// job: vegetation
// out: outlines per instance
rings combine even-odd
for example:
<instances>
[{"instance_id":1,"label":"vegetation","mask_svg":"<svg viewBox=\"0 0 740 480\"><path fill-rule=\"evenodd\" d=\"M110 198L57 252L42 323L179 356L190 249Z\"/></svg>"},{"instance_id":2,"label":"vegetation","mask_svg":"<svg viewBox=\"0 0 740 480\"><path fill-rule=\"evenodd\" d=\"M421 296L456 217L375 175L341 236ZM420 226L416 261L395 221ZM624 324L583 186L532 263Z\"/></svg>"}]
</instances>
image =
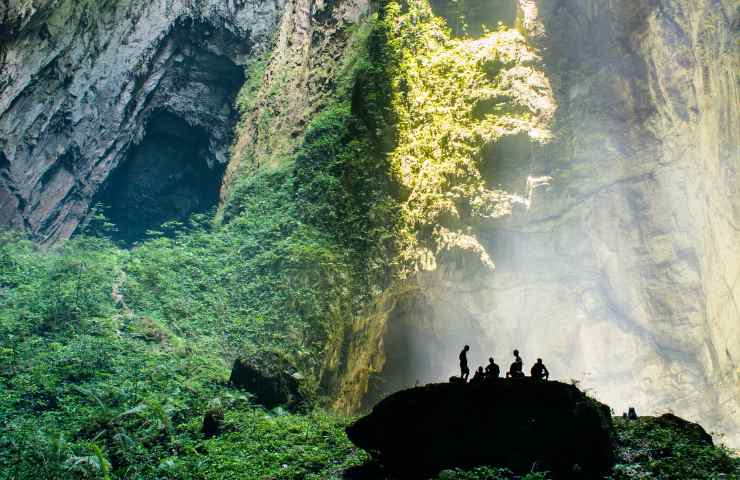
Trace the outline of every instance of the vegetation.
<instances>
[{"instance_id":1,"label":"vegetation","mask_svg":"<svg viewBox=\"0 0 740 480\"><path fill-rule=\"evenodd\" d=\"M547 472L533 472L523 476L515 476L510 470L500 468L484 466L465 471L460 469L448 470L443 472L438 476L438 480L509 480L515 478L522 480L547 480L550 478Z\"/></svg>"},{"instance_id":2,"label":"vegetation","mask_svg":"<svg viewBox=\"0 0 740 480\"><path fill-rule=\"evenodd\" d=\"M620 460L614 469L613 480L653 479L660 480L685 479L705 480L728 479L740 479L740 459L724 447L716 447L701 440L697 433L669 422L663 422L658 419L647 417L632 421L620 418L615 419L615 426L618 433L620 445Z\"/></svg>"},{"instance_id":3,"label":"vegetation","mask_svg":"<svg viewBox=\"0 0 740 480\"><path fill-rule=\"evenodd\" d=\"M451 250L468 252L484 267L493 268L493 262L478 239L475 230L477 223L509 213L513 204L524 200L511 192L489 188L481 174L480 165L483 148L507 136L525 133L536 143L549 140L548 123L555 108L545 75L537 67L538 58L518 31L501 26L497 32L489 32L479 39L453 38L443 21L434 15L427 1L417 0L403 3L389 2L385 11L385 24L392 61L391 76L393 91L392 106L398 126L398 144L389 157L392 165L399 174L404 195L402 228L399 237L399 253L405 274L423 267L424 250L438 257Z\"/></svg>"}]
</instances>

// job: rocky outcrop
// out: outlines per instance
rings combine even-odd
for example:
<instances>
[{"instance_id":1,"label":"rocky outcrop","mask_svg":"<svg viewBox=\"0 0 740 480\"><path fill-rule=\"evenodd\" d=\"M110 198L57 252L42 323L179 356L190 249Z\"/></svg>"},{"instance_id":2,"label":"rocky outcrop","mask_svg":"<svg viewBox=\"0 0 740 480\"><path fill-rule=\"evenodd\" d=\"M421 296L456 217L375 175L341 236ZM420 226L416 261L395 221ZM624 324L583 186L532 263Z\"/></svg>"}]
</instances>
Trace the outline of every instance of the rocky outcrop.
<instances>
[{"instance_id":1,"label":"rocky outcrop","mask_svg":"<svg viewBox=\"0 0 740 480\"><path fill-rule=\"evenodd\" d=\"M670 410L708 426L734 444L740 443L740 374L740 255L740 213L738 93L737 11L730 1L631 2L585 1L539 2L520 0L520 21L542 53L558 108L553 128L554 141L544 150L514 143L496 148L487 160L492 180L530 200L529 208L514 209L509 216L473 225L475 234L497 267L490 275L459 267L453 257L419 274L419 292L409 302L424 308L398 308L389 321L386 341L387 361L382 378L397 378L394 386L450 376L465 336L474 347L473 362L483 364L491 352L499 359L518 346L528 363L541 355L557 378L578 378L597 397L621 410L633 405L646 415ZM457 326L455 342L446 337L450 322ZM552 177L538 187L531 180ZM409 360L421 367L408 369Z\"/></svg>"},{"instance_id":2,"label":"rocky outcrop","mask_svg":"<svg viewBox=\"0 0 740 480\"><path fill-rule=\"evenodd\" d=\"M251 1L103 1L47 0L43 1L14 2L1 13L0 72L0 224L21 228L46 243L69 237L89 213L91 204L116 168L127 163L136 148L151 133L149 123L153 115L168 114L187 124L192 131L180 132L186 137L197 134L203 147L195 160L212 169L227 162L235 119L234 98L244 79L242 66L254 51L264 47L277 23L284 1ZM159 158L168 156L166 148L180 143L177 134L163 144L166 151L148 156L144 163L159 165ZM165 165L165 175L175 175L188 169ZM189 206L180 201L174 208L188 210ZM218 180L212 198L217 202Z\"/></svg>"},{"instance_id":3,"label":"rocky outcrop","mask_svg":"<svg viewBox=\"0 0 740 480\"><path fill-rule=\"evenodd\" d=\"M347 428L347 434L352 442L373 454L387 470L404 478L429 478L443 469L492 465L511 468L514 472L527 473L533 469L550 471L556 478L595 478L610 471L614 456L614 437L609 408L589 398L572 385L522 378L509 380L496 380L482 384L433 384L397 392L376 405L372 412Z\"/></svg>"}]
</instances>

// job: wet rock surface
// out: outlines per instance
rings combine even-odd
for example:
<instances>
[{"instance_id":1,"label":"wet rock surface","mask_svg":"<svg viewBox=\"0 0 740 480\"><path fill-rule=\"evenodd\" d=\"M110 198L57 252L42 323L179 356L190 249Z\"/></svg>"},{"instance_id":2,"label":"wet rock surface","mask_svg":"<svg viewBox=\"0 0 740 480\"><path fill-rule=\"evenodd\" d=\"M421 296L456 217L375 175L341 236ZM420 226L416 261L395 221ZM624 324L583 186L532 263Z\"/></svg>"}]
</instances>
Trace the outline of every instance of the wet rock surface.
<instances>
[{"instance_id":1,"label":"wet rock surface","mask_svg":"<svg viewBox=\"0 0 740 480\"><path fill-rule=\"evenodd\" d=\"M526 473L534 468L551 471L556 478L594 478L609 471L614 460L614 436L609 407L589 398L573 385L523 378L514 380L498 380L480 385L462 384L434 384L400 391L378 403L372 412L347 428L347 434L352 442L373 454L388 471L403 478L426 478L444 469L482 465L493 465L511 468L515 472Z\"/></svg>"}]
</instances>

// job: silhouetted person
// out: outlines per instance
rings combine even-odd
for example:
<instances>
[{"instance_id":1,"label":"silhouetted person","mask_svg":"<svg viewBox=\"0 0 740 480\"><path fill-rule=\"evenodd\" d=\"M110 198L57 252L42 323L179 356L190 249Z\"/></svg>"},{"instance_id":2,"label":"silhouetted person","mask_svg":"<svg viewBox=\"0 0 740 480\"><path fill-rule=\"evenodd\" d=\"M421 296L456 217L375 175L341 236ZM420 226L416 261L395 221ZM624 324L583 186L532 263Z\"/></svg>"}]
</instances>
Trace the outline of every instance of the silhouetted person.
<instances>
[{"instance_id":1,"label":"silhouetted person","mask_svg":"<svg viewBox=\"0 0 740 480\"><path fill-rule=\"evenodd\" d=\"M468 367L467 354L470 348L468 345L465 345L459 356L461 373L461 378L467 382L470 372Z\"/></svg>"},{"instance_id":2,"label":"silhouetted person","mask_svg":"<svg viewBox=\"0 0 740 480\"><path fill-rule=\"evenodd\" d=\"M541 379L548 380L549 378L549 372L546 367L543 363L541 358L538 358L536 363L532 367L530 371L532 377L537 379Z\"/></svg>"},{"instance_id":3,"label":"silhouetted person","mask_svg":"<svg viewBox=\"0 0 740 480\"><path fill-rule=\"evenodd\" d=\"M479 366L477 370L475 372L473 377L471 381L471 384L476 384L481 383L484 379L484 371L482 366Z\"/></svg>"},{"instance_id":4,"label":"silhouetted person","mask_svg":"<svg viewBox=\"0 0 740 480\"><path fill-rule=\"evenodd\" d=\"M634 407L629 407L628 412L628 419L631 420L637 420L638 416L637 417L636 411Z\"/></svg>"},{"instance_id":5,"label":"silhouetted person","mask_svg":"<svg viewBox=\"0 0 740 480\"><path fill-rule=\"evenodd\" d=\"M524 376L523 369L523 362L519 354L518 349L514 349L513 353L515 357L515 361L511 364L506 376L508 378L516 378Z\"/></svg>"},{"instance_id":6,"label":"silhouetted person","mask_svg":"<svg viewBox=\"0 0 740 480\"><path fill-rule=\"evenodd\" d=\"M485 371L486 379L488 380L495 379L499 378L500 374L500 369L498 365L494 361L493 357L489 357L489 364L486 366Z\"/></svg>"}]
</instances>

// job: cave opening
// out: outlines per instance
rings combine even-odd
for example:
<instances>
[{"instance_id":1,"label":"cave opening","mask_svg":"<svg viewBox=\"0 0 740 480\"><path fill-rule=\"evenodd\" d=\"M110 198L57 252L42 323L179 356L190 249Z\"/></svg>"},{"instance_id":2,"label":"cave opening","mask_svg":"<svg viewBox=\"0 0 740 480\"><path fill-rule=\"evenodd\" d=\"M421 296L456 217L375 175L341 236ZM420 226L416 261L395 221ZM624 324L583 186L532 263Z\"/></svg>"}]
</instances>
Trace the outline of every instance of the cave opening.
<instances>
[{"instance_id":1,"label":"cave opening","mask_svg":"<svg viewBox=\"0 0 740 480\"><path fill-rule=\"evenodd\" d=\"M241 62L251 54L251 43L227 31L199 21L184 18L161 44L158 68L161 72L156 89L151 92L141 115L141 140L126 151L97 194L94 203L103 205L103 213L114 227L103 232L122 245L129 247L142 240L169 231L162 225L172 221L186 222L192 214L209 212L218 206L221 185L238 116L235 106L237 95L245 80L245 70Z\"/></svg>"},{"instance_id":2,"label":"cave opening","mask_svg":"<svg viewBox=\"0 0 740 480\"><path fill-rule=\"evenodd\" d=\"M430 4L434 14L445 19L453 35L457 37L464 37L479 38L489 31L495 31L500 23L507 27L511 28L515 27L517 16L517 0L431 0Z\"/></svg>"},{"instance_id":3,"label":"cave opening","mask_svg":"<svg viewBox=\"0 0 740 480\"><path fill-rule=\"evenodd\" d=\"M145 135L141 143L130 150L127 157L111 175L97 200L105 206L105 214L115 227L111 235L114 240L129 246L147 237L147 231L159 229L167 221L186 221L192 214L206 212L217 205L225 165L209 159L209 133L201 127L194 127L181 118L168 112L160 111L152 114L148 121Z\"/></svg>"}]
</instances>

